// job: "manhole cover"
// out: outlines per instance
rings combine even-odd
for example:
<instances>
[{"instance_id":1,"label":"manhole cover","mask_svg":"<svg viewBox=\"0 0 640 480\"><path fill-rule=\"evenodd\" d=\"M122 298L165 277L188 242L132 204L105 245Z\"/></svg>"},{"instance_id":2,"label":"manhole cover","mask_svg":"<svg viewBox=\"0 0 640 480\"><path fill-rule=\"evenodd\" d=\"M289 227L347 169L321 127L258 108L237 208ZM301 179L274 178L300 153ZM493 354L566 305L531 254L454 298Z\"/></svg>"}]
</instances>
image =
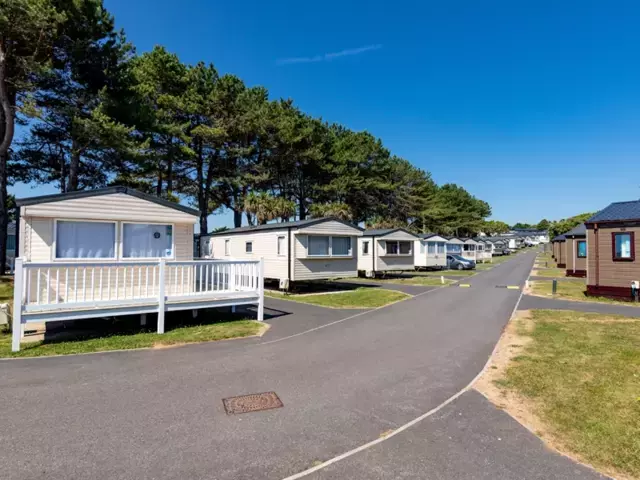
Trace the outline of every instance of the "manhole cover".
<instances>
[{"instance_id":1,"label":"manhole cover","mask_svg":"<svg viewBox=\"0 0 640 480\"><path fill-rule=\"evenodd\" d=\"M266 392L264 393L254 394L232 397L223 399L223 403L227 414L237 414L253 412L284 407L283 404L275 392Z\"/></svg>"}]
</instances>

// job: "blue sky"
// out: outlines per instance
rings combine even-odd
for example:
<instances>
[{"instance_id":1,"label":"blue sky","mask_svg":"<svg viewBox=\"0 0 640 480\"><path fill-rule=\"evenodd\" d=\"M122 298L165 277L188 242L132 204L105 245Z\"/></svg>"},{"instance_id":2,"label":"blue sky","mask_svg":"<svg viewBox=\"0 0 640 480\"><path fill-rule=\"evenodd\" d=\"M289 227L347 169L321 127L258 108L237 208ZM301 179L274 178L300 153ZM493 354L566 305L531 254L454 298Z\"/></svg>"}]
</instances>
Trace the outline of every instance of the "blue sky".
<instances>
[{"instance_id":1,"label":"blue sky","mask_svg":"<svg viewBox=\"0 0 640 480\"><path fill-rule=\"evenodd\" d=\"M640 3L631 1L532 1L526 2L478 0L394 2L379 0L304 2L289 0L210 1L204 0L108 0L104 2L140 53L160 43L179 55L184 62L212 61L221 73L234 73L251 85L267 86L272 97L291 97L307 113L379 136L392 152L431 172L437 183L456 182L492 205L494 218L509 222L555 219L602 208L612 201L640 198L640 33ZM215 215L209 227L232 224L230 215ZM35 193L23 185L13 189L20 197ZM40 187L36 193L50 193Z\"/></svg>"}]
</instances>

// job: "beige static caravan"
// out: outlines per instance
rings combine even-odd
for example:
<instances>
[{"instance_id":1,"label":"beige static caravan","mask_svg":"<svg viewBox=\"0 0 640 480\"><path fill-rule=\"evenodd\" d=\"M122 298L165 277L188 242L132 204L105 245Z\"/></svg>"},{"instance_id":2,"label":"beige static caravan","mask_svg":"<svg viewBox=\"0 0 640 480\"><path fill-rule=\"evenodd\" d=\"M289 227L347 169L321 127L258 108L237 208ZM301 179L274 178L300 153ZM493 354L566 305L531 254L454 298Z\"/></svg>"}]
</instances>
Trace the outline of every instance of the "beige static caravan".
<instances>
[{"instance_id":1,"label":"beige static caravan","mask_svg":"<svg viewBox=\"0 0 640 480\"><path fill-rule=\"evenodd\" d=\"M415 260L414 264L417 269L423 268L430 269L443 269L447 267L446 250L446 246L447 238L434 234L419 234L419 239L415 241Z\"/></svg>"},{"instance_id":2,"label":"beige static caravan","mask_svg":"<svg viewBox=\"0 0 640 480\"><path fill-rule=\"evenodd\" d=\"M371 277L383 272L393 271L414 270L415 266L414 252L415 242L420 238L415 234L401 228L393 229L373 229L365 230L362 236L358 240L358 270Z\"/></svg>"},{"instance_id":3,"label":"beige static caravan","mask_svg":"<svg viewBox=\"0 0 640 480\"><path fill-rule=\"evenodd\" d=\"M102 189L20 199L16 201L19 211L15 268L14 325L13 350L20 349L20 323L71 320L95 317L140 314L143 323L148 313L157 314L157 332L164 333L164 311L183 310L250 304L258 304L259 319L262 315L261 265L259 261L227 264L195 260L193 250L194 224L199 220L199 212L182 205L124 187L110 187Z\"/></svg>"},{"instance_id":4,"label":"beige static caravan","mask_svg":"<svg viewBox=\"0 0 640 480\"><path fill-rule=\"evenodd\" d=\"M201 256L217 259L264 259L265 278L279 280L282 288L288 288L288 282L323 280L357 276L357 240L362 234L362 228L336 218L320 218L236 228L201 236L200 244Z\"/></svg>"}]
</instances>

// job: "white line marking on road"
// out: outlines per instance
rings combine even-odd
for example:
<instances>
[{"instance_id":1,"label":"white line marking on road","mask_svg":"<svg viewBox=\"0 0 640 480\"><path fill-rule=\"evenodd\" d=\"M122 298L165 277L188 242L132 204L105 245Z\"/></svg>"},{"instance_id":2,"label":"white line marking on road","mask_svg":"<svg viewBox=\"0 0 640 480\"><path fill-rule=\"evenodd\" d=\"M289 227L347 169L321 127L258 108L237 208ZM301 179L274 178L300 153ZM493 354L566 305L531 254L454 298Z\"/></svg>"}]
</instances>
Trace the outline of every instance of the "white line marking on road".
<instances>
[{"instance_id":1,"label":"white line marking on road","mask_svg":"<svg viewBox=\"0 0 640 480\"><path fill-rule=\"evenodd\" d=\"M291 335L270 341L261 343L258 345L266 345L275 343L300 336L334 325L377 311L402 302L395 302L372 309L366 310L336 321L307 330ZM410 301L415 298L434 292L447 287L436 287L436 288L412 296L404 301ZM454 285L454 283L449 285Z\"/></svg>"},{"instance_id":2,"label":"white line marking on road","mask_svg":"<svg viewBox=\"0 0 640 480\"><path fill-rule=\"evenodd\" d=\"M417 424L436 413L440 410L454 401L469 390L484 373L488 367L498 347L498 341L480 372L462 389L434 408L405 424L399 427L392 432L385 436L374 440L326 461L320 464L298 473L285 478L282 480L296 480L302 478L322 469L381 443L391 438ZM510 317L509 322L517 310L524 293L525 292L521 291Z\"/></svg>"}]
</instances>

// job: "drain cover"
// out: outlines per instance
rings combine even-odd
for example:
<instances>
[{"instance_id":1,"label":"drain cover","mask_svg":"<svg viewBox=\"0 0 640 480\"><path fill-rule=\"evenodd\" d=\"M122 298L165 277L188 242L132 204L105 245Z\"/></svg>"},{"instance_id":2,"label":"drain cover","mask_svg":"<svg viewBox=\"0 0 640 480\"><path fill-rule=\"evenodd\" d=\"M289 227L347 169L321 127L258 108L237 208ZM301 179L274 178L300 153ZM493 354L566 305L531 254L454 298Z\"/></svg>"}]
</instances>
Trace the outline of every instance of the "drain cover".
<instances>
[{"instance_id":1,"label":"drain cover","mask_svg":"<svg viewBox=\"0 0 640 480\"><path fill-rule=\"evenodd\" d=\"M266 392L264 393L254 394L232 397L223 399L224 408L228 414L237 414L253 412L284 407L283 404L275 392Z\"/></svg>"}]
</instances>

